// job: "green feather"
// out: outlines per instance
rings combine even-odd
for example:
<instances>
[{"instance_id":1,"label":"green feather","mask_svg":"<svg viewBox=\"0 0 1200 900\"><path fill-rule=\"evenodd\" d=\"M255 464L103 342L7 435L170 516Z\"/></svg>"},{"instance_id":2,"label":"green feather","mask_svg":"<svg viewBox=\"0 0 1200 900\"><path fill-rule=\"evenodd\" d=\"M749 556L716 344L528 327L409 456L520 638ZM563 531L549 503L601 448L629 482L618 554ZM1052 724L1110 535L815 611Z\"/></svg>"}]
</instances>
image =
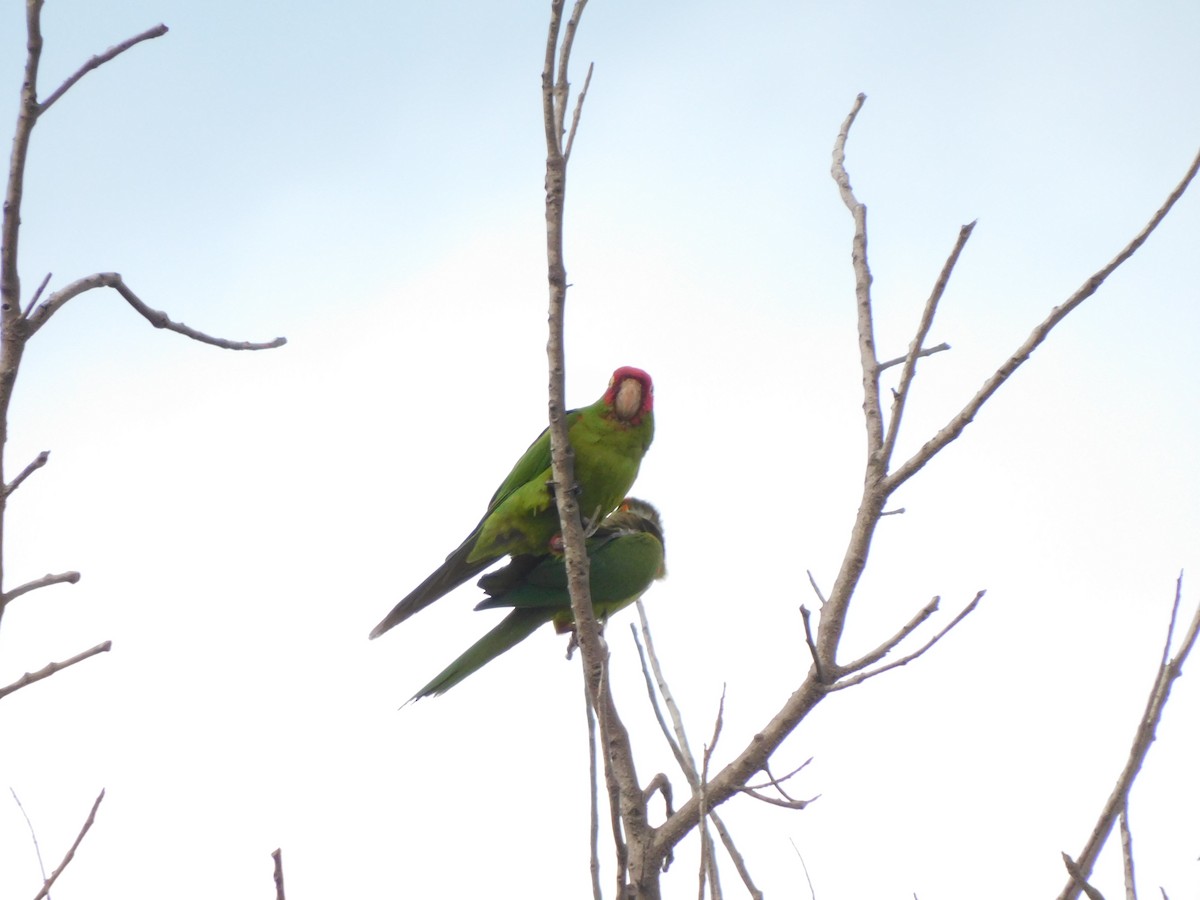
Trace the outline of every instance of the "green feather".
<instances>
[{"instance_id":1,"label":"green feather","mask_svg":"<svg viewBox=\"0 0 1200 900\"><path fill-rule=\"evenodd\" d=\"M552 621L560 633L574 627L564 560L559 555L540 558L523 557L482 578L478 584L490 595L476 609L512 607L510 614L413 696L413 700L442 693L528 637L539 627ZM603 620L637 600L657 578L665 576L663 534L657 511L647 502L629 499L607 519L587 543L590 566L589 582L596 616Z\"/></svg>"},{"instance_id":2,"label":"green feather","mask_svg":"<svg viewBox=\"0 0 1200 900\"><path fill-rule=\"evenodd\" d=\"M557 509L551 489L550 443L548 429L531 444L495 492L482 519L457 549L429 576L398 603L370 633L374 639L476 575L505 555L541 557L549 549L551 539L560 532ZM579 503L585 518L594 520L611 513L635 481L643 455L653 439L653 388L648 374L628 367L616 370L604 396L593 405L567 413L568 434L574 453L576 483L580 492Z\"/></svg>"}]
</instances>

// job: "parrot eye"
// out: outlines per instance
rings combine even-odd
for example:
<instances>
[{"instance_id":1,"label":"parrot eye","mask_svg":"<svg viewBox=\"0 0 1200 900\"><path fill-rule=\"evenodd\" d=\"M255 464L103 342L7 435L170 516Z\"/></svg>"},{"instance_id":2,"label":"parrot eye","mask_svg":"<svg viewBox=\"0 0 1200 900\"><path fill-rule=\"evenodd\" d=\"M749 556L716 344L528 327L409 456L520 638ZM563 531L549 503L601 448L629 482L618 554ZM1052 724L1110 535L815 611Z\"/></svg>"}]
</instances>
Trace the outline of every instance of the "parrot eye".
<instances>
[{"instance_id":1,"label":"parrot eye","mask_svg":"<svg viewBox=\"0 0 1200 900\"><path fill-rule=\"evenodd\" d=\"M626 378L619 384L614 400L614 408L619 420L628 421L632 419L641 411L643 391L641 382L634 378Z\"/></svg>"}]
</instances>

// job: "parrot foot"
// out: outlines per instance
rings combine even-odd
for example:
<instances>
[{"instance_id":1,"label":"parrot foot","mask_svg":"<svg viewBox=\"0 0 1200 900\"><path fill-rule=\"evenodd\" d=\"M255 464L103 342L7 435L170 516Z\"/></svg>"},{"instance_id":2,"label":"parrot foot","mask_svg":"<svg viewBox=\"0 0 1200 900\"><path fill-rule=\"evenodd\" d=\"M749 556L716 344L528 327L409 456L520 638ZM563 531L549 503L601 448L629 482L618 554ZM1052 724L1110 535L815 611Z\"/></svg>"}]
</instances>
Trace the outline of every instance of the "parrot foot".
<instances>
[{"instance_id":1,"label":"parrot foot","mask_svg":"<svg viewBox=\"0 0 1200 900\"><path fill-rule=\"evenodd\" d=\"M573 496L577 497L581 495L583 489L581 484L577 481L572 483L569 491ZM551 497L556 496L557 483L552 480L545 482L548 491Z\"/></svg>"}]
</instances>

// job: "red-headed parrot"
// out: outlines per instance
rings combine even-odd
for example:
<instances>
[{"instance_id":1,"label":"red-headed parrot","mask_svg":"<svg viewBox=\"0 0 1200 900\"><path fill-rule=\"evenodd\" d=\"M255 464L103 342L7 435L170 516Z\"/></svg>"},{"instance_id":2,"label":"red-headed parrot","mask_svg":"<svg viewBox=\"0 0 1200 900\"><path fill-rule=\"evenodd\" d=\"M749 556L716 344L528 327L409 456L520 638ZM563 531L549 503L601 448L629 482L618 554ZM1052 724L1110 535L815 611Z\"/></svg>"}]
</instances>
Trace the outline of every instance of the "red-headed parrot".
<instances>
[{"instance_id":1,"label":"red-headed parrot","mask_svg":"<svg viewBox=\"0 0 1200 900\"><path fill-rule=\"evenodd\" d=\"M531 444L493 496L481 521L442 565L398 603L369 634L374 639L511 553L518 567L530 568L551 549L550 542L561 530L552 488L550 440L548 428ZM595 404L567 412L568 436L574 452L574 473L582 515L596 523L618 506L635 479L643 456L653 438L653 385L648 373L631 366L616 369L603 396Z\"/></svg>"},{"instance_id":2,"label":"red-headed parrot","mask_svg":"<svg viewBox=\"0 0 1200 900\"><path fill-rule=\"evenodd\" d=\"M508 616L419 691L412 700L443 693L532 634L539 627L551 621L559 634L574 630L564 558L548 554L532 570L512 564L482 577L478 584L490 596L475 608L514 607ZM663 532L657 511L646 501L628 498L607 518L587 542L590 565L590 588L595 615L602 621L639 598L655 580L665 576Z\"/></svg>"}]
</instances>

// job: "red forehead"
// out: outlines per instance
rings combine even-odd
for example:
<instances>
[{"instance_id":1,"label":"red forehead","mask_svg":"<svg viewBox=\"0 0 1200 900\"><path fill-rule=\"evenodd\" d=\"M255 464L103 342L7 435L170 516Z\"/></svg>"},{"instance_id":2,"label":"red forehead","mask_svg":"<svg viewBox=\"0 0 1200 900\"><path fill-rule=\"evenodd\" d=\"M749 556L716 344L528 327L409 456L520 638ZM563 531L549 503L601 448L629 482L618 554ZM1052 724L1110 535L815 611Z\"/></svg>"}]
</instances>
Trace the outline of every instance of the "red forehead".
<instances>
[{"instance_id":1,"label":"red forehead","mask_svg":"<svg viewBox=\"0 0 1200 900\"><path fill-rule=\"evenodd\" d=\"M643 385L642 408L641 413L643 414L653 409L653 383L648 373L641 369L630 366L623 366L614 371L605 395L605 401L611 403L620 384L625 380L630 378L638 380Z\"/></svg>"}]
</instances>

